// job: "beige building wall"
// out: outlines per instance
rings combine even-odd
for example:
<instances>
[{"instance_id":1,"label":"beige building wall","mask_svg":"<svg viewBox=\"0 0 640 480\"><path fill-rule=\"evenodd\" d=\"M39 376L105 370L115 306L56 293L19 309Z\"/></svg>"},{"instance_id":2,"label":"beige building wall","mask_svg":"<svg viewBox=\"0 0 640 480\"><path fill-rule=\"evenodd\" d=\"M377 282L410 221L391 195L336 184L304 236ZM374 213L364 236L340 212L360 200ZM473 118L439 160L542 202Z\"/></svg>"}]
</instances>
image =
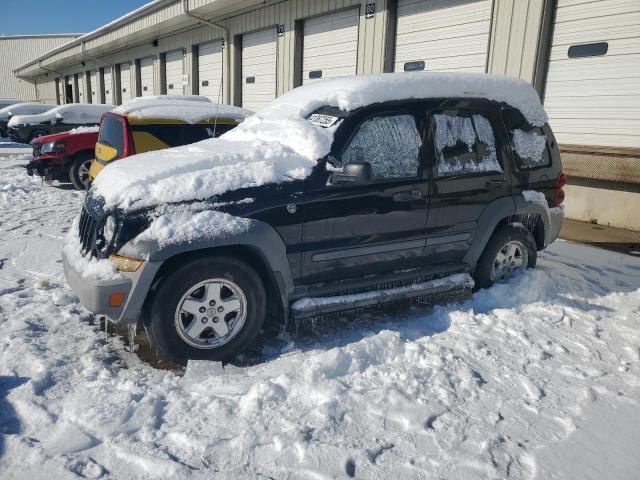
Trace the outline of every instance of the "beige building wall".
<instances>
[{"instance_id":1,"label":"beige building wall","mask_svg":"<svg viewBox=\"0 0 640 480\"><path fill-rule=\"evenodd\" d=\"M33 82L23 79L19 79L14 76L13 70L28 61L36 58L55 47L62 45L74 39L77 35L22 35L20 36L0 36L0 98L14 98L22 100L41 101L45 103L55 103L55 95L42 97L36 94L36 90Z\"/></svg>"}]
</instances>

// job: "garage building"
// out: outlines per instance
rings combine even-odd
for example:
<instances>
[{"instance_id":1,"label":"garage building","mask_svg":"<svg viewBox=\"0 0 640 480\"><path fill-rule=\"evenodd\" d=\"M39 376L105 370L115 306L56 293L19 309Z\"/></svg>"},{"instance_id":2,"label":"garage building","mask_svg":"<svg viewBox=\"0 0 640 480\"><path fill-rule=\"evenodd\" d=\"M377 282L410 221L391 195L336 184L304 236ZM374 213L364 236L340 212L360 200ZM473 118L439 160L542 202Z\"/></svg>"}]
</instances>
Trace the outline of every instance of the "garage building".
<instances>
[{"instance_id":1,"label":"garage building","mask_svg":"<svg viewBox=\"0 0 640 480\"><path fill-rule=\"evenodd\" d=\"M424 70L507 74L530 81L542 97L562 152L564 167L571 179L566 204L568 217L640 230L640 217L635 213L640 202L640 2L627 0L334 0L156 0L111 23L48 52L16 69L17 77L33 84L38 94L65 102L70 87L73 101L119 103L131 97L162 94L201 94L213 100L256 110L294 87L343 75Z\"/></svg>"}]
</instances>

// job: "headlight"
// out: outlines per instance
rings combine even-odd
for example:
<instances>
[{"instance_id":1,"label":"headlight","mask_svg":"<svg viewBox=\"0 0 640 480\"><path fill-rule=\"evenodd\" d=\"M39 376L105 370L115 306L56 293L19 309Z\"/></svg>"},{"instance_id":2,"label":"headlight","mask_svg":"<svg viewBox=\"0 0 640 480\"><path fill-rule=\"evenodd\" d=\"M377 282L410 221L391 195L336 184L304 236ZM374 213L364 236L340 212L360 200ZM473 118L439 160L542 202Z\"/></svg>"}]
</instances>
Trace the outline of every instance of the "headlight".
<instances>
[{"instance_id":1,"label":"headlight","mask_svg":"<svg viewBox=\"0 0 640 480\"><path fill-rule=\"evenodd\" d=\"M99 230L96 241L96 248L103 254L108 253L109 248L114 244L117 233L118 225L117 217L115 213L111 213L106 219Z\"/></svg>"},{"instance_id":2,"label":"headlight","mask_svg":"<svg viewBox=\"0 0 640 480\"><path fill-rule=\"evenodd\" d=\"M58 142L54 141L52 142L48 142L42 145L41 153L62 153L66 150L67 142Z\"/></svg>"},{"instance_id":3,"label":"headlight","mask_svg":"<svg viewBox=\"0 0 640 480\"><path fill-rule=\"evenodd\" d=\"M115 238L116 233L117 229L117 221L115 215L111 214L107 219L104 224L103 233L105 240L107 244L111 244Z\"/></svg>"}]
</instances>

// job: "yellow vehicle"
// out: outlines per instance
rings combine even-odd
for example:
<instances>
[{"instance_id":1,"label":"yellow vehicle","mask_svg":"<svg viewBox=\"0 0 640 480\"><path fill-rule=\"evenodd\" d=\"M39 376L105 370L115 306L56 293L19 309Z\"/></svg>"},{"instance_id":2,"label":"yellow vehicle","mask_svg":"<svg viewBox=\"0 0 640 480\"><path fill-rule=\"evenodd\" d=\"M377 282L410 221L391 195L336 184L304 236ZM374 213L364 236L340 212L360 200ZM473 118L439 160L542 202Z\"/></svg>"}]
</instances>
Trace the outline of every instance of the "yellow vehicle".
<instances>
[{"instance_id":1,"label":"yellow vehicle","mask_svg":"<svg viewBox=\"0 0 640 480\"><path fill-rule=\"evenodd\" d=\"M214 104L204 97L193 96L177 97L160 96L139 98L130 101L102 116L98 138L95 148L95 158L90 165L89 180L93 181L106 165L116 160L140 153L185 145L220 136L233 128L254 112L248 110L226 105Z\"/></svg>"}]
</instances>

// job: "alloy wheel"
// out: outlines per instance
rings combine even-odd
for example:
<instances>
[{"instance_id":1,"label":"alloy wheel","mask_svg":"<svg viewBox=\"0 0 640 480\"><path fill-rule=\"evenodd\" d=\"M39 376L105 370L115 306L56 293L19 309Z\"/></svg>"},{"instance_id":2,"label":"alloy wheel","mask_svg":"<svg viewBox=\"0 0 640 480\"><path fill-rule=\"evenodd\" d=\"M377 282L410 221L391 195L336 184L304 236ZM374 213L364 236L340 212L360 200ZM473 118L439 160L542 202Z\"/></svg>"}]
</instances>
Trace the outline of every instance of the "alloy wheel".
<instances>
[{"instance_id":1,"label":"alloy wheel","mask_svg":"<svg viewBox=\"0 0 640 480\"><path fill-rule=\"evenodd\" d=\"M189 288L178 303L175 314L175 324L176 330L182 340L195 348L206 349L218 348L228 343L239 333L245 322L247 315L247 303L245 294L237 284L227 279L217 278L203 281Z\"/></svg>"},{"instance_id":2,"label":"alloy wheel","mask_svg":"<svg viewBox=\"0 0 640 480\"><path fill-rule=\"evenodd\" d=\"M512 276L517 272L523 271L527 265L527 248L519 241L514 240L508 242L499 250L493 263L491 277L493 281L500 281L508 278Z\"/></svg>"}]
</instances>

